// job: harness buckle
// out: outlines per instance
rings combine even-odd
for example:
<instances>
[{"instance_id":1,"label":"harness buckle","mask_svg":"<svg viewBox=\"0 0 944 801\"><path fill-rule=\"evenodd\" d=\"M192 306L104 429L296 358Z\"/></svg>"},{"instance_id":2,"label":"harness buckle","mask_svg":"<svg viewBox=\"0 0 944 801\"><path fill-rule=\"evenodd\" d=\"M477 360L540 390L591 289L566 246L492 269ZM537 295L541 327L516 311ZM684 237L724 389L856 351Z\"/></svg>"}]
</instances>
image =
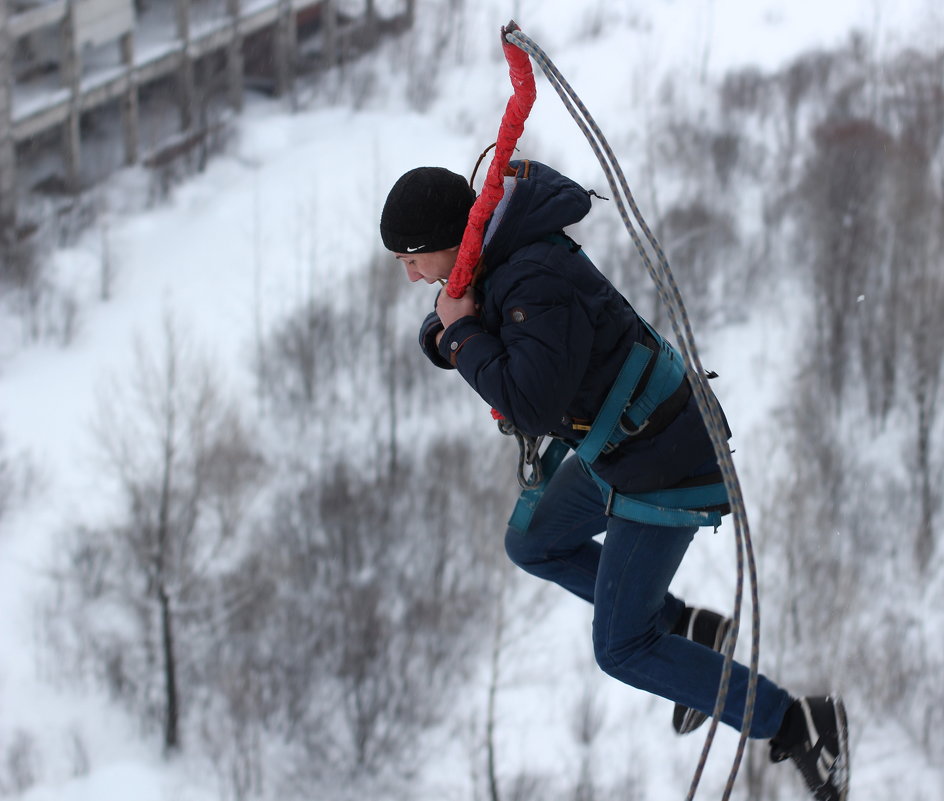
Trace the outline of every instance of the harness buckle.
<instances>
[{"instance_id":1,"label":"harness buckle","mask_svg":"<svg viewBox=\"0 0 944 801\"><path fill-rule=\"evenodd\" d=\"M615 487L611 486L610 488L605 507L605 516L609 517L613 516L612 511L616 495Z\"/></svg>"},{"instance_id":2,"label":"harness buckle","mask_svg":"<svg viewBox=\"0 0 944 801\"><path fill-rule=\"evenodd\" d=\"M630 438L637 435L647 428L650 422L650 418L648 417L637 427L630 426L628 429L623 420L628 419L624 416L622 416L619 422L619 426L626 436Z\"/></svg>"}]
</instances>

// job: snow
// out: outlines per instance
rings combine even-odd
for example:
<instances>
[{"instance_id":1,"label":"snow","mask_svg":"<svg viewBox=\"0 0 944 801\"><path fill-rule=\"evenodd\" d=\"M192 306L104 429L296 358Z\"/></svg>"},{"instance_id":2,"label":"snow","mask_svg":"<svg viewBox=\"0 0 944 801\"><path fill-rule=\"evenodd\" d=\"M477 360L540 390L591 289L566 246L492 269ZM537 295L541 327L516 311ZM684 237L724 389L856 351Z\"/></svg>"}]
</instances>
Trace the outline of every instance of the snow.
<instances>
[{"instance_id":1,"label":"snow","mask_svg":"<svg viewBox=\"0 0 944 801\"><path fill-rule=\"evenodd\" d=\"M126 762L118 761L95 771L86 778L66 781L59 785L42 786L31 790L22 796L23 801L62 801L66 799L77 801L122 801L131 797L138 801L164 801L172 797L181 801L212 801L216 796L211 793L181 782L180 778L167 771L166 765L156 762L136 761Z\"/></svg>"},{"instance_id":2,"label":"snow","mask_svg":"<svg viewBox=\"0 0 944 801\"><path fill-rule=\"evenodd\" d=\"M49 686L37 650L35 598L46 589L52 535L68 523L106 513L109 500L96 491L88 423L110 378L131 368L134 341L158 342L165 315L177 318L193 341L210 350L232 380L249 394L245 366L255 324L277 319L302 294L349 278L376 246L376 225L385 191L404 170L419 164L441 164L463 172L492 134L508 91L498 50L497 29L511 14L545 48L615 138L631 136L661 75L672 73L692 82L739 65L773 69L804 49L837 46L856 28L870 34L879 48L932 43L942 30L939 7L930 0L891 5L875 0L800 1L664 0L613 10L608 3L522 0L466 4L467 62L442 75L444 90L424 115L409 110L403 99L403 61L390 69L390 90L376 94L359 110L321 105L293 115L270 101L251 101L239 123L238 145L153 210L126 204L143 177L133 169L114 179L108 189L107 246L99 228L86 233L75 246L55 252L56 280L73 291L83 311L71 345L25 344L4 319L0 361L0 421L8 452L34 475L31 494L0 523L0 750L18 730L32 732L47 756L42 781L21 797L26 801L202 801L219 797L212 781L181 764L165 763L154 740L141 736L103 697ZM588 682L607 700L607 759L621 764L630 752L647 767L648 798L695 764L701 738L679 741L671 760L660 752L663 741L649 739L649 718L669 719L670 704L619 688L596 675L588 651L589 607L569 599L554 604L543 621L509 657L508 678L501 695L503 757L508 763L574 772L577 760L566 729L575 691L561 680ZM774 305L706 342L703 361L723 375L717 389L743 443L764 423L764 413L779 400L788 352L781 348L790 320ZM544 81L539 79L537 108L528 126L551 160L573 175L597 175L579 137ZM704 533L677 578L680 591L700 592L699 600L727 605L733 590L733 547L723 536ZM69 776L68 732L81 731L94 752L86 775ZM865 747L872 766L854 777L858 797L873 798L868 785L882 786L881 758L872 739ZM461 753L430 767L430 785L444 787L455 774L467 772ZM96 296L103 247L107 247L117 271L110 301ZM735 738L720 731L709 788L720 782ZM761 379L757 395L738 394L746 374ZM596 17L604 22L599 39L571 35L588 29ZM941 776L928 768L909 786L917 789ZM401 58L408 61L424 43L408 37ZM764 458L742 444L740 463ZM436 12L430 3L419 3L418 20ZM706 564L716 575L705 585Z\"/></svg>"}]
</instances>

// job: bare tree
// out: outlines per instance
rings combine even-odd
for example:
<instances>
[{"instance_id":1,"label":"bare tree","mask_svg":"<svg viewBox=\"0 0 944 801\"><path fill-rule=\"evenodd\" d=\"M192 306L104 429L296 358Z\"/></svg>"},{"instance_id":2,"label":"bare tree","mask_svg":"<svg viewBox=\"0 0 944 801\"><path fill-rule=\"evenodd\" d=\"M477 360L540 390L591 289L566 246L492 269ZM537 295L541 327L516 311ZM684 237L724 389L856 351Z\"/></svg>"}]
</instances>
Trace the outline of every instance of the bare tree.
<instances>
[{"instance_id":1,"label":"bare tree","mask_svg":"<svg viewBox=\"0 0 944 801\"><path fill-rule=\"evenodd\" d=\"M170 317L165 323L163 350L156 358L140 344L136 351L136 372L128 385L116 385L102 403L95 429L109 475L117 486L124 508L121 519L110 525L80 530L68 549L67 575L78 588L77 618L70 621L84 632L85 647L111 690L150 718L161 719L164 747L171 752L181 747L181 724L187 699L195 696L200 677L199 659L213 643L201 638L216 614L211 578L218 571L225 548L235 545L247 504L261 475L262 461L234 406L220 396L218 379L207 360L188 351ZM106 607L114 609L114 619L99 614Z\"/></svg>"},{"instance_id":2,"label":"bare tree","mask_svg":"<svg viewBox=\"0 0 944 801\"><path fill-rule=\"evenodd\" d=\"M923 572L931 563L934 549L935 518L941 504L936 477L937 468L933 438L941 400L942 372L941 343L944 339L944 319L941 314L944 303L944 278L941 274L943 265L929 254L931 268L915 288L911 308L911 324L907 331L913 362L909 386L913 399L915 415L914 438L914 470L919 510L919 520L915 543L916 562Z\"/></svg>"},{"instance_id":3,"label":"bare tree","mask_svg":"<svg viewBox=\"0 0 944 801\"><path fill-rule=\"evenodd\" d=\"M573 801L595 801L599 792L594 776L593 747L602 730L605 720L605 711L595 694L592 679L588 679L582 695L574 707L572 730L580 751L580 764L577 781L574 788Z\"/></svg>"},{"instance_id":4,"label":"bare tree","mask_svg":"<svg viewBox=\"0 0 944 801\"><path fill-rule=\"evenodd\" d=\"M20 728L10 733L8 742L0 741L0 746L3 750L0 759L0 792L12 795L22 795L35 785L40 775L41 762L36 740L32 734Z\"/></svg>"},{"instance_id":5,"label":"bare tree","mask_svg":"<svg viewBox=\"0 0 944 801\"><path fill-rule=\"evenodd\" d=\"M315 407L318 394L331 392L330 380L339 363L337 348L343 345L337 337L343 326L336 313L329 304L310 301L279 322L270 336L260 347L256 368L263 391L280 414L289 413L301 423L305 422Z\"/></svg>"},{"instance_id":6,"label":"bare tree","mask_svg":"<svg viewBox=\"0 0 944 801\"><path fill-rule=\"evenodd\" d=\"M891 199L896 234L894 262L889 267L895 291L886 304L896 310L894 352L885 358L903 363L904 381L915 421L912 465L918 506L920 510L914 553L922 571L927 567L933 554L934 519L941 503L932 488L936 487L933 438L941 394L942 363L940 345L944 333L944 317L939 313L944 304L944 282L941 253L944 246L944 198L934 178L944 160L944 91L940 79L940 61L915 54L905 54L898 59L889 73L893 89L889 115L900 131L896 151L894 192Z\"/></svg>"},{"instance_id":7,"label":"bare tree","mask_svg":"<svg viewBox=\"0 0 944 801\"><path fill-rule=\"evenodd\" d=\"M887 174L891 136L871 120L840 117L821 124L814 134L816 150L807 165L801 197L803 203L801 252L808 250L814 301L818 311L815 329L825 365L824 373L836 401L840 399L853 351L851 332L857 301L864 293L869 277L880 270L877 260L883 258L882 242L886 227L881 202L883 183Z\"/></svg>"},{"instance_id":8,"label":"bare tree","mask_svg":"<svg viewBox=\"0 0 944 801\"><path fill-rule=\"evenodd\" d=\"M711 319L713 311L718 308L718 294L711 291L713 286L723 286L728 293L732 282L723 279L730 273L738 240L734 219L697 201L690 203L678 203L669 207L660 227L664 247L684 295L688 299L687 308L695 321L703 323Z\"/></svg>"},{"instance_id":9,"label":"bare tree","mask_svg":"<svg viewBox=\"0 0 944 801\"><path fill-rule=\"evenodd\" d=\"M0 430L0 522L2 520L9 507L10 502L13 494L14 487L13 466L6 452L4 435Z\"/></svg>"}]
</instances>

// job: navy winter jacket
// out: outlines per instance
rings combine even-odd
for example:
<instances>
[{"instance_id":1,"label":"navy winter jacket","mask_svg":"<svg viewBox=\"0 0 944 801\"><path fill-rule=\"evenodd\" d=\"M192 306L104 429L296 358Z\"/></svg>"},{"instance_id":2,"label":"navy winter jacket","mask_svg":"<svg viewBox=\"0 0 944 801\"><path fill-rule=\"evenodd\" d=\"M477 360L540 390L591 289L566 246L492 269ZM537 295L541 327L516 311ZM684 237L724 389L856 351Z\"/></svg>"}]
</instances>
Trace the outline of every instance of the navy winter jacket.
<instances>
[{"instance_id":1,"label":"navy winter jacket","mask_svg":"<svg viewBox=\"0 0 944 801\"><path fill-rule=\"evenodd\" d=\"M481 315L461 318L445 331L437 351L434 338L442 326L434 312L426 318L419 337L426 355L441 368L455 367L483 399L523 431L534 436L552 434L571 441L581 440L585 432L572 426L592 423L634 342L646 340L647 331L634 310L577 245L563 235L563 228L582 219L590 210L591 198L586 190L548 166L530 160L511 163L518 170L513 189L499 220L494 218L483 255L485 270L476 287ZM641 492L673 486L683 479L716 469L711 442L692 396L677 415L658 435L626 442L613 453L599 458L592 466L608 482L622 492Z\"/></svg>"}]
</instances>

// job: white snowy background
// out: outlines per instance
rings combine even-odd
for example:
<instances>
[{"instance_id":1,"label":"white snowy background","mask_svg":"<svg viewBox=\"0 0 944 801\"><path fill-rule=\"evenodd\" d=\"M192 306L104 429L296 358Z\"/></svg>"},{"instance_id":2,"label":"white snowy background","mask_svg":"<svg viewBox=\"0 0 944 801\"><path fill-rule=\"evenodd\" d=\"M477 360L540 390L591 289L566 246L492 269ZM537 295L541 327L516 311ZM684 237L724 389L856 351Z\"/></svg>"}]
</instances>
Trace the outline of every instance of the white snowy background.
<instances>
[{"instance_id":1,"label":"white snowy background","mask_svg":"<svg viewBox=\"0 0 944 801\"><path fill-rule=\"evenodd\" d=\"M159 349L166 317L172 315L189 341L212 356L228 388L244 397L247 415L255 413L250 360L255 333L293 308L300 297L368 294L357 274L377 250L377 224L385 191L404 170L426 163L467 173L479 152L492 140L509 89L497 31L511 16L550 54L613 140L646 215L647 179L634 148L656 111L661 79L672 74L697 105L699 92L732 68L750 65L774 71L806 49L841 47L854 29L864 33L877 53L944 46L944 14L936 2L683 0L619 3L530 0L467 3L452 48L437 61L437 89L427 109L417 113L406 100L409 62L431 52L448 3L419 2L417 28L346 69L375 76L356 100L339 91L300 90L302 108L292 112L280 101L251 96L230 148L154 208L144 201L146 177L137 169L116 174L105 187L107 230L98 224L71 246L52 253L52 275L78 302L76 331L68 345L30 339L21 318L7 308L0 318L0 426L16 477L16 497L0 527L0 743L14 731L28 731L38 752L36 783L21 796L26 801L202 801L226 797L216 778L199 760L162 758L159 741L103 694L75 689L55 675L55 662L38 633L38 605L50 589L55 534L68 525L106 518L116 500L97 473L90 424L108 383L133 369L136 342ZM565 778L579 771L578 751L570 734L572 708L589 686L606 710L604 732L592 757L600 776L626 776L626 798L682 798L703 738L676 739L669 728L671 705L609 681L594 667L589 639L590 608L552 588L539 618L523 626L507 655L498 700L499 774L526 772ZM722 375L716 387L733 425L742 481L752 511L767 484L759 473L777 426L770 412L788 397L796 319L783 295L768 291L730 317L740 320L699 338L704 363ZM874 721L861 728L852 707L853 800L944 798L944 771L916 757L895 727ZM583 140L543 78L538 76L538 101L519 147L522 155L547 162L604 194L604 180ZM691 602L731 608L735 566L730 524L700 533L674 587ZM447 728L415 780L413 799L473 799L476 768L465 737ZM720 796L737 737L720 730L699 797ZM473 436L495 436L487 408L471 394L450 413ZM99 271L105 246L116 269L110 300L99 299ZM456 707L485 706L485 657L481 682L468 685ZM782 799L805 797L789 768L781 767ZM362 437L353 405L335 435ZM761 650L762 669L789 685L790 678ZM88 767L74 775L74 742L83 741ZM777 641L777 620L765 618L764 645ZM409 287L425 304L432 303L432 288ZM342 787L306 797L346 797ZM590 231L581 238L592 257L595 249ZM507 446L508 481L515 452Z\"/></svg>"}]
</instances>

